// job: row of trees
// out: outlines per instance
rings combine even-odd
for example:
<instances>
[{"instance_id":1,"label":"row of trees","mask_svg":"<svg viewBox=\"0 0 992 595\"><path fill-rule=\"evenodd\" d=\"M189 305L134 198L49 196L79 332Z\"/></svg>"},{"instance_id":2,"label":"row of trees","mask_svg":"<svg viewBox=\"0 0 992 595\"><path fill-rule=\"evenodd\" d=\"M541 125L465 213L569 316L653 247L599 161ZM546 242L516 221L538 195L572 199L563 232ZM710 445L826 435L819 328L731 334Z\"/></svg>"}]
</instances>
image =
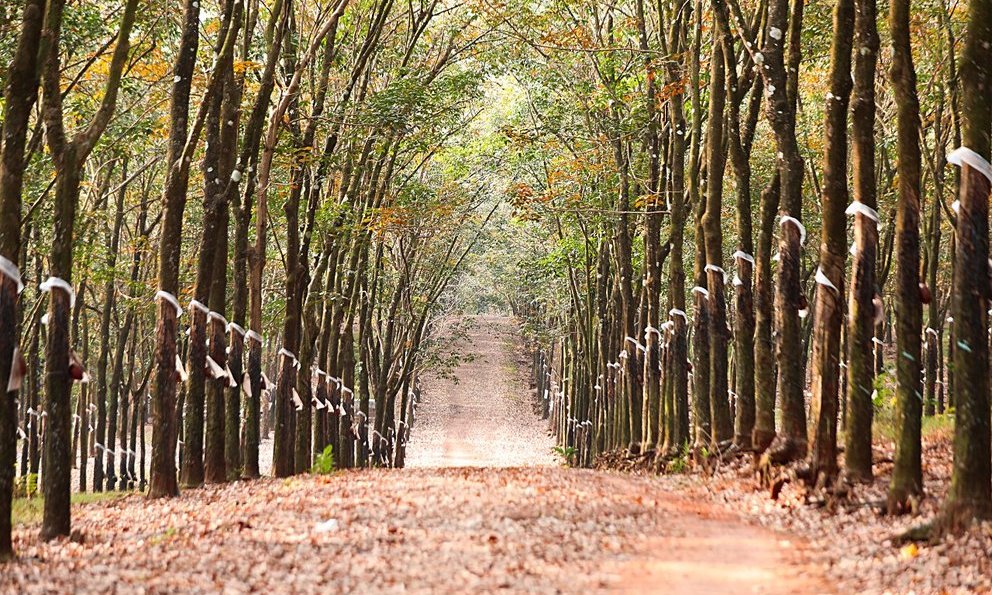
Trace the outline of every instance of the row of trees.
<instances>
[{"instance_id":1,"label":"row of trees","mask_svg":"<svg viewBox=\"0 0 992 595\"><path fill-rule=\"evenodd\" d=\"M661 468L690 445L697 456L753 450L767 466L798 462L810 486L831 487L840 475L849 482L872 481L873 413L894 393L896 444L887 510L907 513L923 495L921 416L953 411L955 426L953 479L941 526L954 529L992 514L988 348L988 202L992 170L989 166L991 3L985 0L963 3L890 1L885 21L874 0L839 0L828 7L799 0L660 2L621 2L516 6L521 15L505 33L523 42L515 73L529 104L512 125L520 174L513 202L539 240L528 245L527 275L503 279L503 290L517 313L526 318L535 340L537 384L561 443L575 449L577 462L588 466L599 453L619 449L656 460Z\"/></svg>"},{"instance_id":2,"label":"row of trees","mask_svg":"<svg viewBox=\"0 0 992 595\"><path fill-rule=\"evenodd\" d=\"M479 172L448 155L447 148L471 116L484 73L470 65L484 34L473 11L453 11L438 1L187 0L179 5L133 0L67 3L63 0L24 0L5 4L0 79L4 94L0 221L0 385L8 387L0 405L0 558L12 554L10 518L17 449L22 449L21 474L39 474L44 498L43 539L69 534L72 468L78 466L79 490L144 487L145 420L151 423L149 498L176 496L180 488L259 476L263 420L271 415L274 476L305 472L329 445L338 466L402 465L417 374L441 348L431 339L434 321L453 276L487 220L476 182Z\"/></svg>"}]
</instances>

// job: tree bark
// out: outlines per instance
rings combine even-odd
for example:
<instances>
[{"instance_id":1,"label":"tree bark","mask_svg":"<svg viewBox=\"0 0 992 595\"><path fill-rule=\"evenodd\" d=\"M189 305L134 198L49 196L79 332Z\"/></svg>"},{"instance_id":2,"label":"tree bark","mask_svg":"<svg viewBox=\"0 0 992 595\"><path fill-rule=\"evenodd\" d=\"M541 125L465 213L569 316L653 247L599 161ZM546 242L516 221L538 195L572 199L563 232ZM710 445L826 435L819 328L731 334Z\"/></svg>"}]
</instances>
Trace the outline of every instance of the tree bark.
<instances>
[{"instance_id":1,"label":"tree bark","mask_svg":"<svg viewBox=\"0 0 992 595\"><path fill-rule=\"evenodd\" d=\"M638 0L636 4L640 48L643 52L646 73L645 92L645 107L648 119L645 134L645 140L647 145L649 169L647 190L645 246L644 283L647 305L646 329L643 339L645 347L643 374L643 391L642 452L653 449L662 443L660 410L661 404L661 362L660 357L662 337L659 328L661 324L661 287L662 265L660 229L661 225L660 168L660 150L655 82L656 74L649 48L643 0Z\"/></svg>"},{"instance_id":2,"label":"tree bark","mask_svg":"<svg viewBox=\"0 0 992 595\"><path fill-rule=\"evenodd\" d=\"M0 257L13 270L0 274L0 562L13 556L11 514L17 432L17 402L13 393L7 391L17 342L17 302L21 287L17 265L21 251L21 211L24 169L26 165L24 156L30 114L37 98L39 83L39 52L46 0L25 0L16 50L7 72L7 82L4 92L4 103L0 157Z\"/></svg>"},{"instance_id":3,"label":"tree bark","mask_svg":"<svg viewBox=\"0 0 992 595\"><path fill-rule=\"evenodd\" d=\"M854 228L854 255L848 304L847 412L845 434L845 475L850 481L867 482L872 480L872 434L874 375L873 336L874 332L876 277L878 249L877 194L875 172L875 73L879 47L876 0L855 0L855 38L854 74L851 121L854 200L872 210L855 213Z\"/></svg>"},{"instance_id":4,"label":"tree bark","mask_svg":"<svg viewBox=\"0 0 992 595\"><path fill-rule=\"evenodd\" d=\"M690 53L690 110L693 115L689 160L689 202L695 210L694 224L695 238L694 279L695 285L691 293L694 314L693 318L691 354L692 358L691 371L687 374L692 380L692 407L694 430L693 436L694 448L698 450L709 444L711 429L711 413L709 403L709 344L707 310L701 285L705 283L705 247L700 223L705 213L705 203L700 190L700 162L702 130L702 118L696 116L702 113L700 94L700 64L703 10L701 1L697 0L694 11L694 31L693 44Z\"/></svg>"},{"instance_id":5,"label":"tree bark","mask_svg":"<svg viewBox=\"0 0 992 595\"><path fill-rule=\"evenodd\" d=\"M186 0L184 9L180 41L173 69L174 79L170 101L169 133L166 157L167 172L163 192L163 220L161 236L159 241L158 290L175 300L178 293L182 227L189 178L190 156L186 154L191 86L199 39L199 19L200 5L198 0ZM148 498L178 497L179 489L176 466L176 444L177 440L176 399L178 379L177 362L180 361L178 347L178 319L180 312L168 299L158 299L158 306L155 336L155 378L152 400L152 452Z\"/></svg>"},{"instance_id":6,"label":"tree bark","mask_svg":"<svg viewBox=\"0 0 992 595\"><path fill-rule=\"evenodd\" d=\"M246 186L241 204L235 236L234 291L234 323L245 324L245 311L251 298L250 326L252 330L246 336L248 341L247 376L249 388L245 406L245 418L242 459L244 468L243 474L247 479L260 476L259 463L260 425L262 382L261 298L259 286L258 305L258 316L255 315L255 297L249 277L249 266L253 266L253 253L248 246L248 230L253 209L252 197L257 185L257 179L252 176ZM275 71L288 23L288 1L275 0L267 28L271 35L267 35L268 43L266 62L253 110L246 125L245 138L239 163L239 172L257 171L259 150L271 94L275 84Z\"/></svg>"},{"instance_id":7,"label":"tree bark","mask_svg":"<svg viewBox=\"0 0 992 595\"><path fill-rule=\"evenodd\" d=\"M989 98L992 91L992 1L974 0L968 6L969 21L960 68L963 103L962 145L975 153L962 167L952 302L957 349L954 354L954 368L956 377L954 459L950 491L942 509L943 524L951 530L961 530L974 520L992 517L992 456L990 449L989 363L987 310L990 296L988 259L989 253L988 204L992 183L988 164L991 152L992 104ZM986 167L986 172L978 171L976 165Z\"/></svg>"},{"instance_id":8,"label":"tree bark","mask_svg":"<svg viewBox=\"0 0 992 595\"><path fill-rule=\"evenodd\" d=\"M791 87L798 84L796 72L790 78L784 63L784 38L787 30L790 38L790 67L795 63L798 68L799 39L803 9L803 0L780 0L779 0L772 0L769 5L768 26L763 54L765 66L761 71L764 78L767 98L766 113L774 133L778 150L778 172L781 188L781 215L778 279L775 296L775 311L778 335L776 359L778 366L778 394L782 411L782 432L778 446L773 449L772 461L784 462L804 458L807 449L802 343L799 313L804 307L800 283L800 254L803 231L798 223L802 216L802 191L804 168L796 137L796 110Z\"/></svg>"},{"instance_id":9,"label":"tree bark","mask_svg":"<svg viewBox=\"0 0 992 595\"><path fill-rule=\"evenodd\" d=\"M814 321L811 417L816 425L809 435L812 443L811 466L815 482L829 484L837 473L837 422L839 410L840 358L840 343L843 320L843 298L846 255L846 226L845 215L849 194L847 183L847 114L852 85L851 74L852 38L849 33L854 25L854 0L838 0L834 7L830 75L830 90L827 96L825 123L823 186L821 205L822 219L819 269L817 273Z\"/></svg>"},{"instance_id":10,"label":"tree bark","mask_svg":"<svg viewBox=\"0 0 992 595\"><path fill-rule=\"evenodd\" d=\"M762 89L761 78L754 75L748 92L747 79L738 78L736 53L733 48L728 15L718 16L722 20L728 96L727 130L729 153L736 181L737 249L732 258L737 271L733 281L734 293L734 328L735 390L734 445L739 449L752 450L752 441L755 424L755 364L754 345L755 319L753 289L753 279L755 266L752 221L751 170L750 162L751 142L759 113ZM750 92L750 108L743 123L740 105Z\"/></svg>"},{"instance_id":11,"label":"tree bark","mask_svg":"<svg viewBox=\"0 0 992 595\"><path fill-rule=\"evenodd\" d=\"M45 21L44 42L48 50L44 79L44 116L49 146L56 166L55 199L55 226L50 259L51 275L71 284L73 264L73 231L83 168L87 158L109 123L115 108L123 71L130 49L129 37L135 20L138 0L128 0L122 14L115 48L108 72L103 98L97 111L88 125L68 141L64 129L60 79L60 62L59 51L64 0L52 0ZM70 343L68 332L72 301L70 292L55 285L51 291L49 307L49 327L46 351L47 392L43 471L44 514L40 537L46 541L70 533L71 412L70 408L72 380L69 375Z\"/></svg>"},{"instance_id":12,"label":"tree bark","mask_svg":"<svg viewBox=\"0 0 992 595\"><path fill-rule=\"evenodd\" d=\"M715 453L721 445L733 438L733 422L729 405L728 356L729 333L727 323L723 255L722 228L723 185L726 166L725 139L724 131L726 99L727 95L723 44L726 39L722 34L725 24L718 17L714 21L714 39L710 64L711 74L707 140L707 202L701 225L704 236L706 263L705 268L708 297L706 301L709 341L709 400L712 428L711 445ZM713 0L714 12L727 10L722 0Z\"/></svg>"},{"instance_id":13,"label":"tree bark","mask_svg":"<svg viewBox=\"0 0 992 595\"><path fill-rule=\"evenodd\" d=\"M686 298L684 260L684 230L686 223L686 205L683 198L685 173L684 164L686 149L685 139L687 132L684 111L684 86L671 98L670 109L672 113L673 131L671 146L671 157L672 171L670 180L671 208L671 225L672 229L669 279L672 308L669 313L669 318L674 324L669 350L669 379L672 395L672 406L670 412L669 429L666 433L667 450L682 448L690 441L689 426L688 371L688 320L686 316ZM668 68L669 84L681 80L681 73L676 64Z\"/></svg>"},{"instance_id":14,"label":"tree bark","mask_svg":"<svg viewBox=\"0 0 992 595\"><path fill-rule=\"evenodd\" d=\"M912 55L910 25L911 0L891 0L889 15L893 54L890 74L897 107L898 201L896 228L896 361L897 437L893 475L889 490L887 508L893 514L910 512L923 493L922 475L921 422L922 409L921 342L922 308L920 298L920 158L919 135L919 106L916 88L916 77ZM983 337L982 342L987 352L987 339Z\"/></svg>"}]
</instances>

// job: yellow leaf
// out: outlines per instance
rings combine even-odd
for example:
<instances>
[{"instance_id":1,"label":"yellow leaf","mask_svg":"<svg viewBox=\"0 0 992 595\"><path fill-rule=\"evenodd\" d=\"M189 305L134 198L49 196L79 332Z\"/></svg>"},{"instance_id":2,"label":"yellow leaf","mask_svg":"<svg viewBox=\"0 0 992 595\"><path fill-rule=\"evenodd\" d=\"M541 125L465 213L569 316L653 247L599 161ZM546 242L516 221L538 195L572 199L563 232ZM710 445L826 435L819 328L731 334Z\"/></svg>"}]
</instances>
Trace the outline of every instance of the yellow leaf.
<instances>
[{"instance_id":1,"label":"yellow leaf","mask_svg":"<svg viewBox=\"0 0 992 595\"><path fill-rule=\"evenodd\" d=\"M919 549L915 543L911 543L904 546L900 549L900 553L901 557L905 560L910 560L917 557L919 554Z\"/></svg>"}]
</instances>

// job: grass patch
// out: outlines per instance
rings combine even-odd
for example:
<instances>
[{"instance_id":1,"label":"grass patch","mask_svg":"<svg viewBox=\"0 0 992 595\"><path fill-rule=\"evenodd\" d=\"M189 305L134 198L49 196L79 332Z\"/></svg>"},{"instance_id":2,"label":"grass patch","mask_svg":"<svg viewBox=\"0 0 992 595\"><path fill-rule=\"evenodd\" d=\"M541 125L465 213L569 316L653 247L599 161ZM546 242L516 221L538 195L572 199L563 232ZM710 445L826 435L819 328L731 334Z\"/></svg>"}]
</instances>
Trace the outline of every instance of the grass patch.
<instances>
[{"instance_id":1,"label":"grass patch","mask_svg":"<svg viewBox=\"0 0 992 595\"><path fill-rule=\"evenodd\" d=\"M954 431L954 421L955 417L952 412L930 416L922 416L921 436L925 440L941 441L953 439ZM893 407L885 407L884 409L875 411L874 429L877 435L890 442L895 442L897 437L896 412Z\"/></svg>"},{"instance_id":2,"label":"grass patch","mask_svg":"<svg viewBox=\"0 0 992 595\"><path fill-rule=\"evenodd\" d=\"M874 413L873 422L873 433L875 437L887 442L894 443L897 439L897 404L895 396L895 383L894 372L888 368L884 373L876 377L873 398ZM954 409L950 408L945 413L931 416L924 415L922 419L921 433L923 440L934 441L948 441L953 439L955 418Z\"/></svg>"},{"instance_id":3,"label":"grass patch","mask_svg":"<svg viewBox=\"0 0 992 595\"><path fill-rule=\"evenodd\" d=\"M14 498L12 508L12 526L31 525L41 523L43 516L43 506L44 500L40 497L32 498ZM99 493L75 493L71 495L71 502L73 506L82 505L115 500L137 492L101 492Z\"/></svg>"},{"instance_id":4,"label":"grass patch","mask_svg":"<svg viewBox=\"0 0 992 595\"><path fill-rule=\"evenodd\" d=\"M951 412L932 416L924 416L922 424L922 437L925 439L948 440L952 440L954 435L954 423L955 417L952 410Z\"/></svg>"}]
</instances>

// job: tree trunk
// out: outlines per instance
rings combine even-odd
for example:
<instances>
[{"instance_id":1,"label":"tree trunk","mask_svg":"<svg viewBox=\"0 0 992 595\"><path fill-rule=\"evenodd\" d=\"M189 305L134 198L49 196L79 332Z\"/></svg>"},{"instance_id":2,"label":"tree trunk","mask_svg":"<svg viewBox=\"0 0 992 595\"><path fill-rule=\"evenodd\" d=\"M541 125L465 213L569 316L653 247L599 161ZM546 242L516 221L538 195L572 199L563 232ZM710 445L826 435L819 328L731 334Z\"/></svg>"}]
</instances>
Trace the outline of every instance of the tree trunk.
<instances>
[{"instance_id":1,"label":"tree trunk","mask_svg":"<svg viewBox=\"0 0 992 595\"><path fill-rule=\"evenodd\" d=\"M78 483L78 489L82 494L87 491L89 447L89 417L90 387L88 383L82 385L76 406L77 413L74 417L76 424L76 433L78 437L78 468L79 472ZM89 326L86 320L87 316L85 311L81 311L82 327L83 361L88 361L89 351Z\"/></svg>"},{"instance_id":2,"label":"tree trunk","mask_svg":"<svg viewBox=\"0 0 992 595\"><path fill-rule=\"evenodd\" d=\"M142 431L140 413L142 397L140 390L132 392L132 401L130 427L130 445L128 455L128 473L130 480L130 489L138 489L139 483L139 479L137 471L138 457L138 433Z\"/></svg>"},{"instance_id":3,"label":"tree trunk","mask_svg":"<svg viewBox=\"0 0 992 595\"><path fill-rule=\"evenodd\" d=\"M45 0L25 0L16 51L8 68L4 100L2 132L2 148L0 154L0 274L0 563L13 555L11 515L17 432L17 402L14 391L8 391L17 343L17 300L22 286L17 265L21 251L21 211L24 169L26 165L24 155L30 114L37 97L39 82L39 56L38 49L43 26Z\"/></svg>"},{"instance_id":4,"label":"tree trunk","mask_svg":"<svg viewBox=\"0 0 992 595\"><path fill-rule=\"evenodd\" d=\"M777 172L760 196L760 225L758 237L755 272L755 329L753 342L754 346L755 378L755 425L752 437L752 446L757 453L764 452L776 438L776 368L773 332L774 325L772 256L771 251L775 216L780 200L780 178Z\"/></svg>"},{"instance_id":5,"label":"tree trunk","mask_svg":"<svg viewBox=\"0 0 992 595\"><path fill-rule=\"evenodd\" d=\"M804 0L792 0L790 12L789 0L774 0L769 4L768 27L763 55L766 68L761 70L767 92L766 114L774 132L778 149L778 171L781 187L781 215L778 280L775 297L775 308L778 336L776 361L778 365L778 392L782 413L782 432L778 446L773 449L772 461L785 462L805 457L807 449L802 340L799 313L806 307L800 285L800 251L805 232L801 227L804 166L796 138L796 112L792 87L798 85L795 74L790 78L784 63L784 32L788 29L790 42L790 66L798 62L799 42Z\"/></svg>"},{"instance_id":6,"label":"tree trunk","mask_svg":"<svg viewBox=\"0 0 992 595\"><path fill-rule=\"evenodd\" d=\"M155 378L152 400L152 453L148 498L178 497L179 489L176 468L176 447L178 427L176 416L176 398L178 379L177 364L180 360L178 346L178 318L181 312L175 297L178 293L179 260L181 251L182 226L189 176L189 157L185 152L189 114L190 93L198 46L200 5L198 0L185 0L180 41L173 70L174 78L170 101L169 133L166 157L167 172L163 192L164 211L159 250L158 308L155 335Z\"/></svg>"},{"instance_id":7,"label":"tree trunk","mask_svg":"<svg viewBox=\"0 0 992 595\"><path fill-rule=\"evenodd\" d=\"M355 378L353 323L350 313L345 323L344 331L340 346L340 354L339 358L343 412L340 417L339 446L340 458L341 468L350 468L354 466L355 434L352 424L354 412L354 394L353 390Z\"/></svg>"},{"instance_id":8,"label":"tree trunk","mask_svg":"<svg viewBox=\"0 0 992 595\"><path fill-rule=\"evenodd\" d=\"M253 175L246 184L238 213L238 220L235 231L234 264L233 321L240 325L246 324L246 314L249 298L253 299L249 326L252 330L245 335L247 342L247 376L248 388L246 395L242 450L243 476L247 478L259 477L259 452L262 381L261 344L261 299L259 286L258 304L259 312L256 318L254 306L256 297L249 285L249 266L253 261L253 256L248 246L248 231L252 216L252 200L257 180ZM259 149L269 103L274 84L274 76L289 13L282 0L276 0L271 12L267 30L272 32L268 46L265 68L262 74L254 106L245 128L245 138L238 167L239 175L257 170Z\"/></svg>"},{"instance_id":9,"label":"tree trunk","mask_svg":"<svg viewBox=\"0 0 992 595\"><path fill-rule=\"evenodd\" d=\"M706 278L700 262L704 253L702 228L697 222L696 237L696 275L697 284L692 291L694 302L694 310L692 352L693 362L692 368L693 402L693 413L695 428L695 437L694 448L698 450L709 447L712 441L712 410L709 402L710 396L710 346L709 323L708 291L699 284Z\"/></svg>"},{"instance_id":10,"label":"tree trunk","mask_svg":"<svg viewBox=\"0 0 992 595\"><path fill-rule=\"evenodd\" d=\"M690 441L689 425L688 374L688 321L686 315L684 255L684 230L686 223L686 205L683 199L685 170L684 165L686 150L685 138L687 133L684 111L684 93L678 92L671 97L670 108L672 114L673 132L671 143L671 158L670 195L675 198L671 201L671 249L669 271L669 282L672 308L668 315L674 325L671 339L669 359L669 382L672 394L672 406L670 412L669 429L666 433L667 450L682 448ZM669 85L681 81L682 74L676 63L668 67ZM680 40L685 33L679 33ZM681 91L686 87L682 82Z\"/></svg>"},{"instance_id":11,"label":"tree trunk","mask_svg":"<svg viewBox=\"0 0 992 595\"><path fill-rule=\"evenodd\" d=\"M131 342L129 346L126 368L129 372L129 380L121 390L120 396L119 423L120 444L117 451L120 456L118 471L118 489L122 491L131 489L131 476L129 472L129 465L131 449L128 444L129 440L130 406L133 397L130 385L130 378L133 374L135 363L135 343Z\"/></svg>"},{"instance_id":12,"label":"tree trunk","mask_svg":"<svg viewBox=\"0 0 992 595\"><path fill-rule=\"evenodd\" d=\"M180 481L183 488L195 488L201 486L204 482L203 450L205 390L206 382L206 341L208 321L208 311L205 305L199 300L194 299L189 309L190 317L188 357L186 368L189 379L186 388L183 415L183 448L181 462Z\"/></svg>"},{"instance_id":13,"label":"tree trunk","mask_svg":"<svg viewBox=\"0 0 992 595\"><path fill-rule=\"evenodd\" d=\"M710 64L711 73L707 140L707 195L705 213L701 220L701 230L704 236L706 285L709 293L706 301L709 342L709 385L709 400L712 430L710 443L714 452L718 451L721 444L733 439L733 423L728 402L728 334L724 286L723 249L721 222L722 218L723 180L726 164L726 155L724 147L724 134L726 91L724 52L721 34L721 22L717 19L714 23L714 39ZM726 8L720 0L714 0L713 4L716 11Z\"/></svg>"},{"instance_id":14,"label":"tree trunk","mask_svg":"<svg viewBox=\"0 0 992 595\"><path fill-rule=\"evenodd\" d=\"M124 216L124 203L125 191L123 187L117 196L115 218L113 231L110 237L107 267L110 272L110 278L105 285L103 309L101 315L100 329L101 345L96 373L97 377L96 398L97 409L96 442L102 445L106 445L107 419L106 403L107 395L107 375L111 343L110 325L116 299L115 268ZM96 448L94 463L94 491L103 491L104 474L103 463L105 454L103 448ZM127 167L126 162L123 168L123 178L127 179Z\"/></svg>"},{"instance_id":15,"label":"tree trunk","mask_svg":"<svg viewBox=\"0 0 992 595\"><path fill-rule=\"evenodd\" d=\"M227 379L222 371L226 370L226 320L223 316L226 298L228 211L226 185L231 179L232 163L237 137L234 127L225 125L224 115L232 117L233 47L225 42L228 37L237 37L240 27L243 2L225 2L220 31L215 49L218 56L212 75L219 78L218 89L209 99L204 127L206 139L202 166L204 195L203 231L194 291L195 299L208 308L204 325L197 326L197 322L204 322L195 315L191 339L189 374L190 380L185 421L185 443L182 483L190 488L205 483L226 482L227 474L224 452L224 404ZM209 354L205 341L209 334Z\"/></svg>"},{"instance_id":16,"label":"tree trunk","mask_svg":"<svg viewBox=\"0 0 992 595\"><path fill-rule=\"evenodd\" d=\"M302 399L296 388L298 368L302 369L298 359L301 328L301 310L299 286L302 276L300 262L299 205L303 182L303 167L301 162L293 167L290 194L284 206L287 234L285 283L286 311L283 323L283 347L289 354L280 358L280 376L277 391L273 464L275 477L286 477L294 474L296 466L295 423L298 411L310 406L308 402L296 406L294 397Z\"/></svg>"},{"instance_id":17,"label":"tree trunk","mask_svg":"<svg viewBox=\"0 0 992 595\"><path fill-rule=\"evenodd\" d=\"M990 428L988 340L989 266L988 203L992 181L990 130L992 126L992 103L989 98L992 91L992 1L974 0L968 4L969 25L967 30L960 71L963 96L963 146L953 160L962 165L952 303L957 345L954 356L954 368L956 377L954 459L950 490L942 511L943 523L952 530L963 529L974 519L986 519L992 516L992 456L990 452Z\"/></svg>"},{"instance_id":18,"label":"tree trunk","mask_svg":"<svg viewBox=\"0 0 992 595\"><path fill-rule=\"evenodd\" d=\"M644 340L645 348L643 374L644 379L643 390L642 452L653 449L662 443L660 416L661 398L661 350L662 336L659 328L662 320L660 291L661 287L662 265L660 229L662 204L660 194L660 153L655 85L656 74L649 48L643 0L638 0L636 5L640 47L644 54L646 75L645 106L648 121L645 133L648 151L649 175L647 191L644 278L647 306Z\"/></svg>"},{"instance_id":19,"label":"tree trunk","mask_svg":"<svg viewBox=\"0 0 992 595\"><path fill-rule=\"evenodd\" d=\"M244 389L244 361L245 331L236 323L231 323L228 329L229 347L228 366L234 386L228 386L225 402L225 436L224 441L225 465L229 480L237 479L243 475L241 444L241 431L242 393Z\"/></svg>"},{"instance_id":20,"label":"tree trunk","mask_svg":"<svg viewBox=\"0 0 992 595\"><path fill-rule=\"evenodd\" d=\"M758 115L762 91L761 78L755 75L751 95L751 106L745 123L748 131L742 132L740 105L748 92L743 82L737 75L736 55L731 42L724 41L724 50L729 98L728 111L728 137L729 151L736 181L737 249L732 258L737 271L733 281L734 293L734 320L735 398L734 443L738 449L752 450L755 421L755 364L754 345L755 319L753 289L753 280L755 263L752 224L751 169L750 164L751 140ZM725 18L723 28L723 40L730 40L729 18Z\"/></svg>"},{"instance_id":21,"label":"tree trunk","mask_svg":"<svg viewBox=\"0 0 992 595\"><path fill-rule=\"evenodd\" d=\"M702 110L700 96L700 64L703 10L701 1L697 0L694 11L694 36L692 49L690 53L690 81L689 85L692 117L692 130L689 160L689 201L695 210L694 233L695 240L694 277L695 285L691 293L694 306L691 353L692 363L687 376L692 380L693 446L697 450L709 444L711 429L710 425L711 415L709 403L709 344L707 310L705 302L705 287L700 287L705 281L705 248L700 224L705 212L705 203L700 190L700 161L702 130L701 118Z\"/></svg>"},{"instance_id":22,"label":"tree trunk","mask_svg":"<svg viewBox=\"0 0 992 595\"><path fill-rule=\"evenodd\" d=\"M225 450L226 446L225 419L225 396L228 386L228 378L225 374L208 380L205 408L204 480L208 483L221 483L227 481L227 472ZM212 311L209 324L210 336L210 357L220 370L227 370L226 337L226 320L216 313Z\"/></svg>"},{"instance_id":23,"label":"tree trunk","mask_svg":"<svg viewBox=\"0 0 992 595\"><path fill-rule=\"evenodd\" d=\"M117 455L120 450L117 444L120 415L120 400L124 391L122 387L125 367L125 351L134 321L134 310L129 310L125 318L125 322L120 330L112 368L108 408L108 428L106 448L107 459L106 472L107 490L123 489L124 475L119 475L115 469Z\"/></svg>"},{"instance_id":24,"label":"tree trunk","mask_svg":"<svg viewBox=\"0 0 992 595\"><path fill-rule=\"evenodd\" d=\"M811 464L814 481L830 483L837 473L837 424L839 404L840 354L841 329L843 324L843 298L846 255L846 226L845 215L849 194L847 182L847 113L852 85L851 74L852 28L854 24L854 0L838 0L834 7L830 76L830 91L827 96L825 124L821 243L814 315L814 328L811 413L815 426L809 435L812 443Z\"/></svg>"},{"instance_id":25,"label":"tree trunk","mask_svg":"<svg viewBox=\"0 0 992 595\"><path fill-rule=\"evenodd\" d=\"M920 257L920 185L919 106L916 89L916 80L910 38L910 0L893 0L890 4L889 23L892 34L893 54L890 74L897 107L898 203L896 226L896 360L897 438L893 475L889 491L887 509L892 514L910 512L923 493L921 451L922 380L921 375L921 336L922 314L919 271ZM978 352L987 354L987 347L974 345ZM984 335L979 343L988 345Z\"/></svg>"},{"instance_id":26,"label":"tree trunk","mask_svg":"<svg viewBox=\"0 0 992 595\"><path fill-rule=\"evenodd\" d=\"M260 336L251 331L248 337L248 352L247 369L250 394L247 399L245 406L245 418L243 456L244 466L243 475L247 478L256 478L260 476L259 461L261 400L262 384L262 342Z\"/></svg>"},{"instance_id":27,"label":"tree trunk","mask_svg":"<svg viewBox=\"0 0 992 595\"><path fill-rule=\"evenodd\" d=\"M876 0L855 0L855 36L854 74L851 121L854 200L867 207L854 215L854 254L849 295L847 338L848 348L847 412L845 434L845 475L850 481L867 482L872 480L872 432L874 377L873 337L876 314L875 300L878 245L878 231L875 168L875 72L879 45Z\"/></svg>"}]
</instances>

